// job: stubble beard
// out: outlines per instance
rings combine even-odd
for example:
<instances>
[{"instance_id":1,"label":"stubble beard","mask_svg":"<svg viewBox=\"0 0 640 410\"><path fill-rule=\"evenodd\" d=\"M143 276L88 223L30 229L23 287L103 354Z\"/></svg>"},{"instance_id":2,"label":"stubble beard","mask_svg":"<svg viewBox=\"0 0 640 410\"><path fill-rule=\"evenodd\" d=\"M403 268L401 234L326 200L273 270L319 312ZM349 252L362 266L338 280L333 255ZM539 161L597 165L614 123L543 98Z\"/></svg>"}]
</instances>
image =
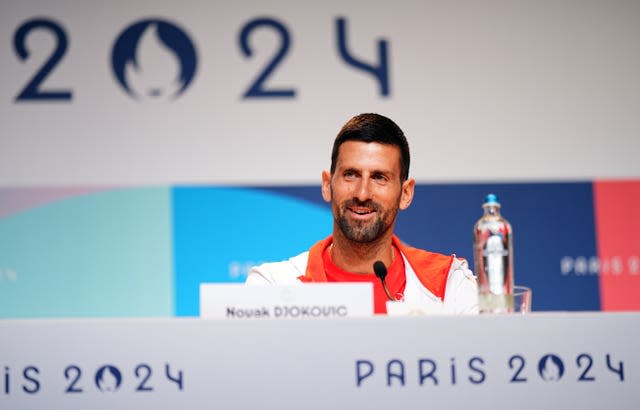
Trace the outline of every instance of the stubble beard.
<instances>
[{"instance_id":1,"label":"stubble beard","mask_svg":"<svg viewBox=\"0 0 640 410\"><path fill-rule=\"evenodd\" d=\"M342 234L349 240L359 243L371 243L382 237L391 227L397 211L389 210L385 211L380 204L369 200L362 202L352 199L342 203L338 210L336 220ZM375 220L369 222L365 221L352 221L347 216L349 207L358 206L367 207L376 212L376 216Z\"/></svg>"}]
</instances>

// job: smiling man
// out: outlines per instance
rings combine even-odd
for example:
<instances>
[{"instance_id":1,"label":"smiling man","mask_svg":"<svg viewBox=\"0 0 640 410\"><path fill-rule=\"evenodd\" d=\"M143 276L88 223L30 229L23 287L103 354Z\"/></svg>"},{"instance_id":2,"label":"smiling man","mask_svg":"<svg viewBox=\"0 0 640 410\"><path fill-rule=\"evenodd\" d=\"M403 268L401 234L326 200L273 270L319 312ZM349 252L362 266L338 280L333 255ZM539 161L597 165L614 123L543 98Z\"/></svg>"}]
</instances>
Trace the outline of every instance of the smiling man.
<instances>
[{"instance_id":1,"label":"smiling man","mask_svg":"<svg viewBox=\"0 0 640 410\"><path fill-rule=\"evenodd\" d=\"M415 182L409 175L410 156L408 143L401 129L389 118L376 114L360 114L349 120L338 133L333 146L330 171L322 172L322 195L324 200L331 203L334 221L332 236L318 242L308 251L282 262L268 263L252 268L247 279L247 284L290 284L304 282L372 282L374 291L374 308L376 313L386 313L386 300L400 300L417 305L432 313L477 313L477 287L475 278L464 260L411 247L401 242L393 233L398 211L409 208L413 198ZM378 277L386 273L384 284Z\"/></svg>"}]
</instances>

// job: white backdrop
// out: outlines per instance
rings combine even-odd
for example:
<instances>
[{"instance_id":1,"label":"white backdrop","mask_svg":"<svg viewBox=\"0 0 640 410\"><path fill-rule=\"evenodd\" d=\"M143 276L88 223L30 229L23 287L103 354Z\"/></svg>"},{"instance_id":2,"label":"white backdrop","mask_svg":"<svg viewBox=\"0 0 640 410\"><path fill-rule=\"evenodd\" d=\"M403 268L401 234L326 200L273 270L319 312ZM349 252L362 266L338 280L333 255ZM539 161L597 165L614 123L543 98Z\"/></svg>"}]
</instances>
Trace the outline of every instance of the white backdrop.
<instances>
[{"instance_id":1,"label":"white backdrop","mask_svg":"<svg viewBox=\"0 0 640 410\"><path fill-rule=\"evenodd\" d=\"M328 167L331 142L340 126L355 112L380 112L396 120L409 137L413 155L412 173L420 182L461 181L581 180L640 176L640 46L640 2L634 1L424 1L369 2L332 0L321 2L271 1L212 2L208 1L38 1L3 1L0 10L0 186L173 184L178 183L267 184L318 183L321 169ZM132 100L117 83L111 69L111 47L125 27L150 17L166 20L180 27L192 40L198 56L196 76L183 94L175 100ZM56 44L50 32L33 30L25 39L32 55L22 62L12 48L15 31L34 16L57 21L69 38L66 53L41 84L42 90L69 89L73 95L71 102L14 102L15 97L39 69ZM274 30L258 29L250 36L255 58L244 58L238 43L239 32L248 21L266 15L283 23L292 40L286 56L266 82L270 88L294 88L296 98L243 100L241 96L281 43ZM348 46L353 54L370 63L377 61L377 40L388 40L390 97L381 97L375 78L345 64L337 50L335 17L347 18ZM176 58L153 42L137 55L145 80L175 77Z\"/></svg>"}]
</instances>

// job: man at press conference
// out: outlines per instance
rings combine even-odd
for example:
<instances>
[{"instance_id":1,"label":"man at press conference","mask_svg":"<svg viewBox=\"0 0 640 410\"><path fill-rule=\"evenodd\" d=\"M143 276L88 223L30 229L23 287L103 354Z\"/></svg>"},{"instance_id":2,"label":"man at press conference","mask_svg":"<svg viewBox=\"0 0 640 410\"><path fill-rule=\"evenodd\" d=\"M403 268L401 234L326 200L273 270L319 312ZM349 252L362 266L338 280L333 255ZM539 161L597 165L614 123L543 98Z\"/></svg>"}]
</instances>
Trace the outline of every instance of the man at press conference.
<instances>
[{"instance_id":1,"label":"man at press conference","mask_svg":"<svg viewBox=\"0 0 640 410\"><path fill-rule=\"evenodd\" d=\"M369 282L373 284L375 314L385 314L387 300L403 301L420 306L424 312L438 314L455 314L478 313L476 281L465 260L408 246L393 234L398 211L409 208L414 194L415 180L409 177L410 154L407 139L398 125L390 119L379 114L367 113L352 117L338 133L333 145L330 171L322 171L322 195L324 200L331 203L334 223L332 235L318 242L307 251L282 262L266 263L251 269L246 283L250 285L284 285L314 282Z\"/></svg>"}]
</instances>

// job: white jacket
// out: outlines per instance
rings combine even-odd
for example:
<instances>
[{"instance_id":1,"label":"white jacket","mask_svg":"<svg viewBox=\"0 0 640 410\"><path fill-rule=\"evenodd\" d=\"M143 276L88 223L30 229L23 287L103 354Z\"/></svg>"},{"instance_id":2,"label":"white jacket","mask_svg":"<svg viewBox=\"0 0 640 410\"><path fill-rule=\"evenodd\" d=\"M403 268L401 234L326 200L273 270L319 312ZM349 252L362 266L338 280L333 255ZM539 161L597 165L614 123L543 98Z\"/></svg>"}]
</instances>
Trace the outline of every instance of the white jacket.
<instances>
[{"instance_id":1,"label":"white jacket","mask_svg":"<svg viewBox=\"0 0 640 410\"><path fill-rule=\"evenodd\" d=\"M469 269L466 260L454 258L448 273L444 296L444 300L436 296L422 284L411 266L405 255L401 253L404 260L406 279L406 285L404 293L404 311L417 311L430 314L472 314L478 312L478 291L475 277ZM302 284L299 278L305 274L309 255L308 251L284 261L263 264L252 268L249 273L245 284L252 285L283 285Z\"/></svg>"}]
</instances>

